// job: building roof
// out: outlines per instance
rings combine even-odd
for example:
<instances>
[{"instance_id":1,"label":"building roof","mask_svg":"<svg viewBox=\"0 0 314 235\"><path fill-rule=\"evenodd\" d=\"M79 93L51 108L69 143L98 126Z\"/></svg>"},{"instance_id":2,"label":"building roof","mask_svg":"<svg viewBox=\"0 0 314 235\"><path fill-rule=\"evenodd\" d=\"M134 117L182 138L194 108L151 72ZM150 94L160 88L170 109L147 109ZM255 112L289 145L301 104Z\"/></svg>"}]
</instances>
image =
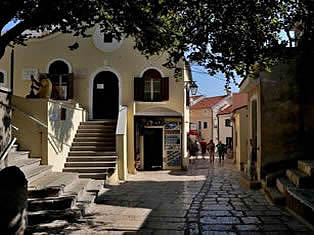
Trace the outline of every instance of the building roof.
<instances>
[{"instance_id":1,"label":"building roof","mask_svg":"<svg viewBox=\"0 0 314 235\"><path fill-rule=\"evenodd\" d=\"M196 109L209 108L217 103L225 97L227 96L217 96L215 97L208 97L204 98L198 102L191 106L191 109Z\"/></svg>"},{"instance_id":2,"label":"building roof","mask_svg":"<svg viewBox=\"0 0 314 235\"><path fill-rule=\"evenodd\" d=\"M219 115L229 114L233 112L233 105L228 105L230 106L224 106L220 111L218 114Z\"/></svg>"},{"instance_id":3,"label":"building roof","mask_svg":"<svg viewBox=\"0 0 314 235\"><path fill-rule=\"evenodd\" d=\"M193 96L190 96L191 101L194 101L202 97L202 95L197 95Z\"/></svg>"},{"instance_id":4,"label":"building roof","mask_svg":"<svg viewBox=\"0 0 314 235\"><path fill-rule=\"evenodd\" d=\"M232 97L233 111L234 111L243 107L247 106L248 104L248 94L246 93L233 93Z\"/></svg>"}]
</instances>

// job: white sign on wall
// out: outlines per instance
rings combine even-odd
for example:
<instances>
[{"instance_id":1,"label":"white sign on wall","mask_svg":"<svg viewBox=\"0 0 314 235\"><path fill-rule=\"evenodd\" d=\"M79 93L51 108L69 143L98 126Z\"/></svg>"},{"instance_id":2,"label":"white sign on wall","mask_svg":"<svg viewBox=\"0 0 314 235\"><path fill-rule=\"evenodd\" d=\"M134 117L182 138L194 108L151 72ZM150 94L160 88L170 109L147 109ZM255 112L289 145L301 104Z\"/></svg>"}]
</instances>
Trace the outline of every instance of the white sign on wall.
<instances>
[{"instance_id":1,"label":"white sign on wall","mask_svg":"<svg viewBox=\"0 0 314 235\"><path fill-rule=\"evenodd\" d=\"M23 68L23 72L22 76L23 80L31 80L31 75L33 75L36 80L38 73L38 69L34 68L25 68L24 70Z\"/></svg>"}]
</instances>

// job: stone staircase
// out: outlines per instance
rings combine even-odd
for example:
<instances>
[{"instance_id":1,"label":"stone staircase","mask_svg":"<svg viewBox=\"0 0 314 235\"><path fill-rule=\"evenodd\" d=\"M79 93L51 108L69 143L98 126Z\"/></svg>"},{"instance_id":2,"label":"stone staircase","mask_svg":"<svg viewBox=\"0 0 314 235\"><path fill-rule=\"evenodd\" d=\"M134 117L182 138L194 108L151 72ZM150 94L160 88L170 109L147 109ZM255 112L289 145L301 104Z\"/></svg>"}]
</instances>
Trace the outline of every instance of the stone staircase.
<instances>
[{"instance_id":1,"label":"stone staircase","mask_svg":"<svg viewBox=\"0 0 314 235\"><path fill-rule=\"evenodd\" d=\"M25 234L31 234L34 232L46 231L48 227L53 227L55 232L56 230L55 221L62 221L63 226L71 222L84 216L86 210L89 203L92 203L103 183L102 181L87 179L80 179L77 173L52 172L52 166L40 165L40 159L34 158L29 158L29 151L17 151L16 147L9 153L7 166L17 166L23 171L28 181L28 210L27 208L28 226Z\"/></svg>"},{"instance_id":2,"label":"stone staircase","mask_svg":"<svg viewBox=\"0 0 314 235\"><path fill-rule=\"evenodd\" d=\"M311 225L309 226L314 226L314 164L314 160L299 160L297 163L297 169L288 169L279 171L272 175L272 179L267 180L267 176L271 177L271 175L267 175L264 184L266 184L264 188L265 193L271 198L274 203L285 205L291 211L303 219L307 223Z\"/></svg>"},{"instance_id":3,"label":"stone staircase","mask_svg":"<svg viewBox=\"0 0 314 235\"><path fill-rule=\"evenodd\" d=\"M116 121L114 120L103 120L101 121L87 121L80 124L74 139L64 167L63 172L74 172L78 173L80 178L86 178L107 180L115 171L117 163L117 159L115 139Z\"/></svg>"}]
</instances>

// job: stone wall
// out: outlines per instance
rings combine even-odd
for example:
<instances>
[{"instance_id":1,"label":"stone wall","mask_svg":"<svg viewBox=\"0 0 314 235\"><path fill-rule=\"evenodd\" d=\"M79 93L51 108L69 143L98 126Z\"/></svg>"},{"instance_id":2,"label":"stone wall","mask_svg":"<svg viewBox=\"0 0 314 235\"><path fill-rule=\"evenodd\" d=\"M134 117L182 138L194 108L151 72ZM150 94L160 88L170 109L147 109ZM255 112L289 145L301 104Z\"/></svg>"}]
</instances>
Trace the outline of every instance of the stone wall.
<instances>
[{"instance_id":1,"label":"stone wall","mask_svg":"<svg viewBox=\"0 0 314 235\"><path fill-rule=\"evenodd\" d=\"M262 152L262 159L261 166L262 170L276 170L276 164L269 164L272 163L278 163L277 168L280 168L280 162L300 158L302 157L302 153L300 150L299 137L300 116L299 88L297 84L297 68L295 59L291 59L287 62L279 65L272 69L271 73L262 72L260 77L261 81L261 131L262 129L261 136L262 140L261 144Z\"/></svg>"},{"instance_id":2,"label":"stone wall","mask_svg":"<svg viewBox=\"0 0 314 235\"><path fill-rule=\"evenodd\" d=\"M4 88L0 88L0 153L2 152L10 141L11 139L11 128L10 123L11 125L11 109L9 108L11 103L11 96L7 90L4 90Z\"/></svg>"}]
</instances>

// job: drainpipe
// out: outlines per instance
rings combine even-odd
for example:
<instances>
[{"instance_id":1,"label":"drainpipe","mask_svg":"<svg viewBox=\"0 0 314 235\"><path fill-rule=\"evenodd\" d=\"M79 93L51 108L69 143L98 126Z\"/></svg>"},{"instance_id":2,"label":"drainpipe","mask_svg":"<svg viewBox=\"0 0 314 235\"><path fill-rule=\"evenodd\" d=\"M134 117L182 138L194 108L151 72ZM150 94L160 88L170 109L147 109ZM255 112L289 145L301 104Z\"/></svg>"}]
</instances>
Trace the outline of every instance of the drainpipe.
<instances>
[{"instance_id":1,"label":"drainpipe","mask_svg":"<svg viewBox=\"0 0 314 235\"><path fill-rule=\"evenodd\" d=\"M219 115L218 114L216 115L217 121L217 131L218 143L220 141L219 128Z\"/></svg>"},{"instance_id":2,"label":"drainpipe","mask_svg":"<svg viewBox=\"0 0 314 235\"><path fill-rule=\"evenodd\" d=\"M10 63L10 85L11 93L13 96L14 81L13 83L14 73L14 49L11 50Z\"/></svg>"}]
</instances>

